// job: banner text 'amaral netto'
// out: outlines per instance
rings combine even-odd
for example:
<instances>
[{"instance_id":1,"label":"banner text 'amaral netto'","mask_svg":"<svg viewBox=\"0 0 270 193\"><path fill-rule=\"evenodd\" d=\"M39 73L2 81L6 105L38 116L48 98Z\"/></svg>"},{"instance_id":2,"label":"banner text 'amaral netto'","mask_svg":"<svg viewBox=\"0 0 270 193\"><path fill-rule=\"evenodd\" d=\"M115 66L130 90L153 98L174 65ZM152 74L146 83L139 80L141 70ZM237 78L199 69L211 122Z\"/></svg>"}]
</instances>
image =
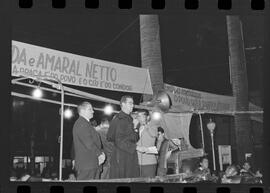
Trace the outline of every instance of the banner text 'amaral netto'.
<instances>
[{"instance_id":1,"label":"banner text 'amaral netto'","mask_svg":"<svg viewBox=\"0 0 270 193\"><path fill-rule=\"evenodd\" d=\"M149 72L147 69L139 68L116 63L87 57L42 47L16 41L12 41L12 76L28 75L33 76L46 76L58 78L63 84L67 84L102 89L126 92L149 94L153 94Z\"/></svg>"}]
</instances>

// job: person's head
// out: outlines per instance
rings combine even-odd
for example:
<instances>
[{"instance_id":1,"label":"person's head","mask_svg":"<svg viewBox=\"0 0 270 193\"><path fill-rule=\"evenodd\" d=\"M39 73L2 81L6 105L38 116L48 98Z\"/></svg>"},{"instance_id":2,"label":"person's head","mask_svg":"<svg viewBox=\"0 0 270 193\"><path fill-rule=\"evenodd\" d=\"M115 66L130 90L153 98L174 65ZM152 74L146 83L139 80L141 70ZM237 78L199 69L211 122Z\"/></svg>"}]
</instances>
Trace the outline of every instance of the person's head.
<instances>
[{"instance_id":1,"label":"person's head","mask_svg":"<svg viewBox=\"0 0 270 193\"><path fill-rule=\"evenodd\" d=\"M128 95L125 95L121 97L120 103L121 109L124 113L129 114L133 111L134 104L133 97L132 97Z\"/></svg>"},{"instance_id":2,"label":"person's head","mask_svg":"<svg viewBox=\"0 0 270 193\"><path fill-rule=\"evenodd\" d=\"M91 123L93 127L96 127L97 125L97 121L96 120L92 120Z\"/></svg>"},{"instance_id":3,"label":"person's head","mask_svg":"<svg viewBox=\"0 0 270 193\"><path fill-rule=\"evenodd\" d=\"M143 125L147 124L148 117L149 115L149 111L147 110L141 109L137 111L137 118L140 124Z\"/></svg>"},{"instance_id":4,"label":"person's head","mask_svg":"<svg viewBox=\"0 0 270 193\"><path fill-rule=\"evenodd\" d=\"M251 167L249 163L250 162L244 162L243 167L247 172Z\"/></svg>"},{"instance_id":5,"label":"person's head","mask_svg":"<svg viewBox=\"0 0 270 193\"><path fill-rule=\"evenodd\" d=\"M59 179L57 177L58 175L56 171L53 171L51 174L51 179L55 180Z\"/></svg>"},{"instance_id":6,"label":"person's head","mask_svg":"<svg viewBox=\"0 0 270 193\"><path fill-rule=\"evenodd\" d=\"M159 140L163 140L165 137L164 129L161 127L159 127L157 128L158 132L158 138Z\"/></svg>"},{"instance_id":7,"label":"person's head","mask_svg":"<svg viewBox=\"0 0 270 193\"><path fill-rule=\"evenodd\" d=\"M79 115L84 117L88 119L91 119L93 117L94 111L92 106L91 103L87 102L81 102L83 103L79 104L77 110L78 108L78 113Z\"/></svg>"},{"instance_id":8,"label":"person's head","mask_svg":"<svg viewBox=\"0 0 270 193\"><path fill-rule=\"evenodd\" d=\"M65 164L66 164L66 167L71 167L72 165L72 164L70 160L67 160Z\"/></svg>"},{"instance_id":9,"label":"person's head","mask_svg":"<svg viewBox=\"0 0 270 193\"><path fill-rule=\"evenodd\" d=\"M203 156L200 160L200 166L205 169L208 168L209 164L208 158L204 157Z\"/></svg>"},{"instance_id":10,"label":"person's head","mask_svg":"<svg viewBox=\"0 0 270 193\"><path fill-rule=\"evenodd\" d=\"M191 174L192 173L191 168L190 166L185 164L185 165L182 166L182 169L183 173L187 174Z\"/></svg>"},{"instance_id":11,"label":"person's head","mask_svg":"<svg viewBox=\"0 0 270 193\"><path fill-rule=\"evenodd\" d=\"M48 171L46 171L45 175L44 173L44 178L49 179L50 177L50 172Z\"/></svg>"},{"instance_id":12,"label":"person's head","mask_svg":"<svg viewBox=\"0 0 270 193\"><path fill-rule=\"evenodd\" d=\"M262 171L260 167L258 167L257 170L257 172L261 172Z\"/></svg>"},{"instance_id":13,"label":"person's head","mask_svg":"<svg viewBox=\"0 0 270 193\"><path fill-rule=\"evenodd\" d=\"M109 128L109 120L107 118L103 118L101 121L100 126L103 128Z\"/></svg>"},{"instance_id":14,"label":"person's head","mask_svg":"<svg viewBox=\"0 0 270 193\"><path fill-rule=\"evenodd\" d=\"M236 166L235 165L231 165L227 167L225 171L226 178L227 177L233 176L237 175L238 172Z\"/></svg>"},{"instance_id":15,"label":"person's head","mask_svg":"<svg viewBox=\"0 0 270 193\"><path fill-rule=\"evenodd\" d=\"M76 179L75 174L74 173L70 173L68 177L68 181L69 180L75 181Z\"/></svg>"}]
</instances>

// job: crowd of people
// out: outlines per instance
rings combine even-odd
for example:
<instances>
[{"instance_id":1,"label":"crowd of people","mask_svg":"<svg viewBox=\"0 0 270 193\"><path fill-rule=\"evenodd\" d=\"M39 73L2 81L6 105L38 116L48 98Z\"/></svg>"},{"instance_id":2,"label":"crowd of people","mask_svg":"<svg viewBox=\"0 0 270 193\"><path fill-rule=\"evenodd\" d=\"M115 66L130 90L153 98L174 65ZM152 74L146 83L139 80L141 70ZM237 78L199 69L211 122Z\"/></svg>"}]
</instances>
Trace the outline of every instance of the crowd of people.
<instances>
[{"instance_id":1,"label":"crowd of people","mask_svg":"<svg viewBox=\"0 0 270 193\"><path fill-rule=\"evenodd\" d=\"M251 169L250 164L249 162L245 162L242 167L241 167L237 165L228 165L225 171L221 171L219 172L215 171L211 171L208 166L209 162L207 157L202 157L200 160L198 168L194 171L192 172L189 167L188 169L187 167L187 171L184 171L183 182L191 183L202 182L210 182L219 183L230 184L249 183L253 184L258 183L262 183L262 175L258 169L256 172L257 173L253 173Z\"/></svg>"},{"instance_id":2,"label":"crowd of people","mask_svg":"<svg viewBox=\"0 0 270 193\"><path fill-rule=\"evenodd\" d=\"M72 129L73 139L73 158L72 165L63 172L63 179L67 181L86 181L94 179L144 178L165 177L168 173L168 159L174 151L182 151L185 147L185 139L181 139L177 141L167 138L163 128L157 126L151 121L151 117L148 110L141 109L133 113L134 102L132 97L126 95L121 98L120 103L121 111L113 117L109 123L108 119L103 119L99 125L90 121L93 117L94 111L90 102L83 102L77 106L79 117L75 122ZM181 183L191 183L204 181L222 183L262 183L262 175L259 171L253 172L248 162L244 163L242 168L232 165L228 166L224 172L211 171L208 166L208 157L202 157L197 168L193 171L188 167L182 166ZM36 181L28 174L24 174L20 176L20 181ZM43 176L39 176L45 178L46 169ZM56 175L50 179L57 179Z\"/></svg>"},{"instance_id":3,"label":"crowd of people","mask_svg":"<svg viewBox=\"0 0 270 193\"><path fill-rule=\"evenodd\" d=\"M23 163L19 164L20 166L15 167L11 169L10 181L28 181L32 182L45 181L57 180L59 179L58 175L59 175L58 171L58 167L54 164L49 162L50 163L46 163L46 165L44 168L40 168L38 163L35 164L35 168L32 172L30 165L25 166ZM74 175L74 179L76 179L76 173L72 167L71 163L64 168L63 169L63 179L65 180L72 179L72 175Z\"/></svg>"},{"instance_id":4,"label":"crowd of people","mask_svg":"<svg viewBox=\"0 0 270 193\"><path fill-rule=\"evenodd\" d=\"M151 121L151 117L148 111L143 109L133 112L134 102L132 96L123 96L120 101L121 111L113 117L112 121L102 120L100 125L94 127L90 121L94 113L92 105L88 102L84 102L78 106L78 112L80 116L74 125L73 130L73 136L75 151L75 160L76 180L105 179L132 178L144 177L151 178L158 176L164 176L168 174L168 168L167 159L171 156L172 152L181 150L182 144L176 144L172 139L167 139L163 128L155 126ZM187 168L183 170L183 182L191 182L208 181L224 183L262 183L262 174L258 171L254 173L250 170L250 166L248 162L244 164L242 169L232 165L228 166L225 172L216 173L212 173L208 167L208 159L204 156L200 162L198 167L194 172Z\"/></svg>"}]
</instances>

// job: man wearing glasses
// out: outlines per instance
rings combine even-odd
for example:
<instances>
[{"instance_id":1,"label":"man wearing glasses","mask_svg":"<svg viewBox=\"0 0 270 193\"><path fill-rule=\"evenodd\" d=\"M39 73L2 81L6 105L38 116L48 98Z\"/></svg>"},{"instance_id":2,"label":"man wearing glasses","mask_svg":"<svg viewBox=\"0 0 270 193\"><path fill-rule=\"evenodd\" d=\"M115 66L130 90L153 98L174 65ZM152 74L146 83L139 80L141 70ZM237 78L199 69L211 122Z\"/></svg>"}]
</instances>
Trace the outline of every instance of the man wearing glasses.
<instances>
[{"instance_id":1,"label":"man wearing glasses","mask_svg":"<svg viewBox=\"0 0 270 193\"><path fill-rule=\"evenodd\" d=\"M133 110L134 104L132 96L123 96L120 101L121 110L112 120L109 127L107 135L107 140L114 144L112 155L110 162L111 167L110 168L110 179L117 178L128 178L139 177L139 169L137 151L142 151L142 152L146 151L144 147L140 147L136 145L137 141L139 140L139 136L138 131L136 128L138 124L138 121L133 119L130 114Z\"/></svg>"}]
</instances>

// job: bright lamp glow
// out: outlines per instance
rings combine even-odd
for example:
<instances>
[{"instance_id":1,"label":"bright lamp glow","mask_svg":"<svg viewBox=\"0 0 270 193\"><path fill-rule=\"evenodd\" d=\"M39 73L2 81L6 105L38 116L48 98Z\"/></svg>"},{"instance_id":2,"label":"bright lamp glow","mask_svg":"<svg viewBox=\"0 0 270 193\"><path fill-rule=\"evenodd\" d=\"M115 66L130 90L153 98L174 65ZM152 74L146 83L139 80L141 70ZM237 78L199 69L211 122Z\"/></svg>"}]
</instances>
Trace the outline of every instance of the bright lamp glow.
<instances>
[{"instance_id":1,"label":"bright lamp glow","mask_svg":"<svg viewBox=\"0 0 270 193\"><path fill-rule=\"evenodd\" d=\"M32 93L33 97L37 98L41 98L43 94L42 95L42 90L40 88L36 88Z\"/></svg>"},{"instance_id":2,"label":"bright lamp glow","mask_svg":"<svg viewBox=\"0 0 270 193\"><path fill-rule=\"evenodd\" d=\"M73 115L73 114L72 110L68 108L69 109L65 109L64 113L64 117L68 119L70 119Z\"/></svg>"},{"instance_id":3,"label":"bright lamp glow","mask_svg":"<svg viewBox=\"0 0 270 193\"><path fill-rule=\"evenodd\" d=\"M106 105L104 109L104 113L107 115L111 115L113 112L113 107L110 105Z\"/></svg>"},{"instance_id":4,"label":"bright lamp glow","mask_svg":"<svg viewBox=\"0 0 270 193\"><path fill-rule=\"evenodd\" d=\"M211 118L210 119L208 123L207 122L207 127L211 133L213 133L215 129L216 124L213 122Z\"/></svg>"},{"instance_id":5,"label":"bright lamp glow","mask_svg":"<svg viewBox=\"0 0 270 193\"><path fill-rule=\"evenodd\" d=\"M152 113L152 119L156 120L160 120L161 118L161 113L156 111Z\"/></svg>"}]
</instances>

